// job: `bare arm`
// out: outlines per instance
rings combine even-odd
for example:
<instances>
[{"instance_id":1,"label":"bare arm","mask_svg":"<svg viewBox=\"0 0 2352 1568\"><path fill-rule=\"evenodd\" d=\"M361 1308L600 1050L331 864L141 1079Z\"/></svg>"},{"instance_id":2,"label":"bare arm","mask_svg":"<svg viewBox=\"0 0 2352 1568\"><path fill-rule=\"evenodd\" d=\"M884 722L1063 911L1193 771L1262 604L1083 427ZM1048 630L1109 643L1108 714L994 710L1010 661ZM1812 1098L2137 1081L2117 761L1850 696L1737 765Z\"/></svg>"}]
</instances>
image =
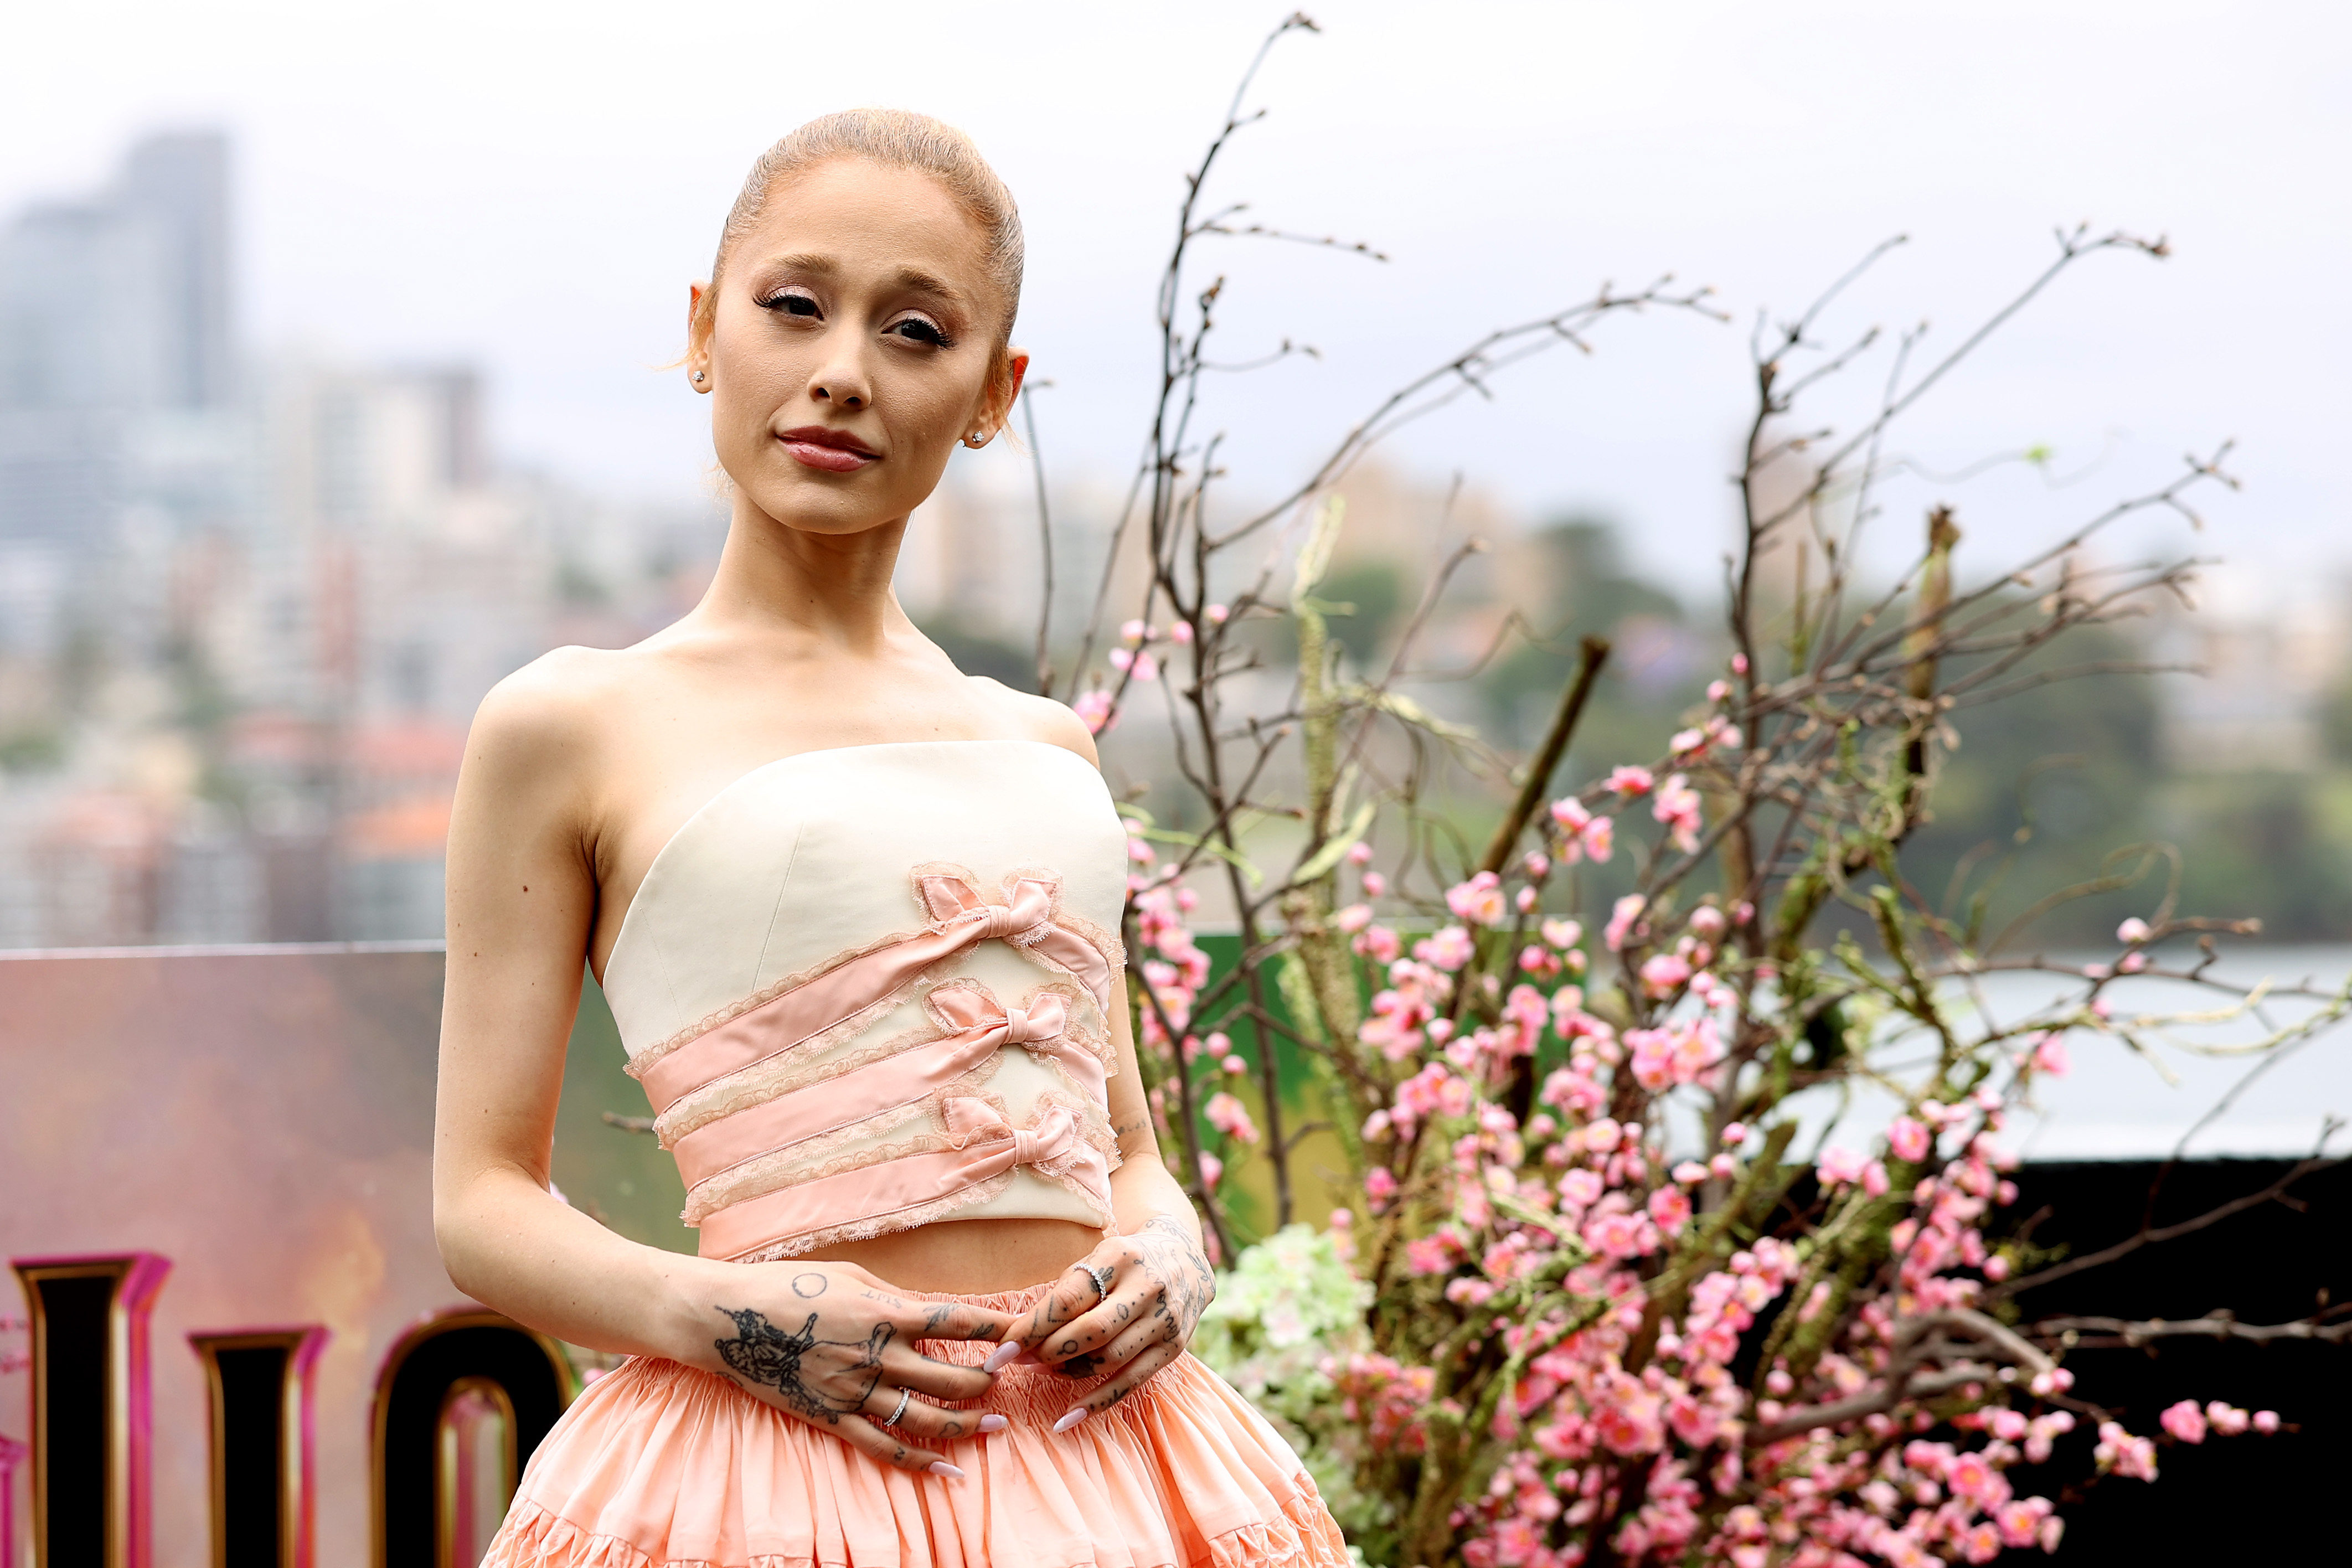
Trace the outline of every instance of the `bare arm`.
<instances>
[{"instance_id":1,"label":"bare arm","mask_svg":"<svg viewBox=\"0 0 2352 1568\"><path fill-rule=\"evenodd\" d=\"M766 1402L829 1430L886 1461L921 1470L944 1461L916 1443L988 1428L971 1415L915 1403L895 1428L882 1426L906 1388L957 1401L984 1394L992 1376L918 1355L915 1338L1001 1338L1011 1317L901 1300L864 1270L846 1264L739 1264L689 1258L625 1240L551 1194L548 1177L554 1121L598 890L593 855L597 731L574 655L557 654L501 683L478 716L460 777L449 845L447 970L436 1106L434 1193L436 1236L452 1280L469 1295L528 1325L592 1349L668 1357L729 1377Z\"/></svg>"}]
</instances>

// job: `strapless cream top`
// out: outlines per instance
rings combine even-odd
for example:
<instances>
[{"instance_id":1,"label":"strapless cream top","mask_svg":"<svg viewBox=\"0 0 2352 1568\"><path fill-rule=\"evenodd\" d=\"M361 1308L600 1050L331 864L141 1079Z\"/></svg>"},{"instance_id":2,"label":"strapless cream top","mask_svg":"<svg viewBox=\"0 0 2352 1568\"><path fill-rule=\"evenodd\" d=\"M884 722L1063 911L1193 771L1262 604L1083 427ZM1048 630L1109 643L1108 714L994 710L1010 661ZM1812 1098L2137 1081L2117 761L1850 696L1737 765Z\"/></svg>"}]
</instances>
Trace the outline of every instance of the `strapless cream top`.
<instances>
[{"instance_id":1,"label":"strapless cream top","mask_svg":"<svg viewBox=\"0 0 2352 1568\"><path fill-rule=\"evenodd\" d=\"M649 868L609 955L603 986L664 1145L677 1158L702 1255L753 1262L955 1217L1048 1217L1112 1226L1108 1177L1118 1160L1104 1090L1114 1064L1108 1021L1125 962L1117 933L1125 895L1126 835L1101 776L1076 753L1041 742L895 742L801 753L760 767L730 784L677 830Z\"/></svg>"}]
</instances>

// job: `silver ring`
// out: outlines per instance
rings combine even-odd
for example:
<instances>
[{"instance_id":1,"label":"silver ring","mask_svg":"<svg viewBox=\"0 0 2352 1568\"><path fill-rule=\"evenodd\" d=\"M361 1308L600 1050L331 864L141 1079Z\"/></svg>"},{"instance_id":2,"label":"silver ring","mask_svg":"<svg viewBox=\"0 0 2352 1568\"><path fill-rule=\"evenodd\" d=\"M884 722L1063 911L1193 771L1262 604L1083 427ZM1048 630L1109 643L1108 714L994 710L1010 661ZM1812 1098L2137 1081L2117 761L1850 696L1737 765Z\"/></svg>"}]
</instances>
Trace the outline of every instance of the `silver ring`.
<instances>
[{"instance_id":1,"label":"silver ring","mask_svg":"<svg viewBox=\"0 0 2352 1568\"><path fill-rule=\"evenodd\" d=\"M1108 1287L1115 1276L1115 1271L1109 1265L1103 1266L1098 1268L1080 1263L1071 1266L1087 1276L1097 1291L1098 1303L1108 1300Z\"/></svg>"},{"instance_id":2,"label":"silver ring","mask_svg":"<svg viewBox=\"0 0 2352 1568\"><path fill-rule=\"evenodd\" d=\"M886 1419L885 1425L895 1426L899 1423L907 1412L911 1401L911 1389L902 1389L898 1405L891 1416Z\"/></svg>"}]
</instances>

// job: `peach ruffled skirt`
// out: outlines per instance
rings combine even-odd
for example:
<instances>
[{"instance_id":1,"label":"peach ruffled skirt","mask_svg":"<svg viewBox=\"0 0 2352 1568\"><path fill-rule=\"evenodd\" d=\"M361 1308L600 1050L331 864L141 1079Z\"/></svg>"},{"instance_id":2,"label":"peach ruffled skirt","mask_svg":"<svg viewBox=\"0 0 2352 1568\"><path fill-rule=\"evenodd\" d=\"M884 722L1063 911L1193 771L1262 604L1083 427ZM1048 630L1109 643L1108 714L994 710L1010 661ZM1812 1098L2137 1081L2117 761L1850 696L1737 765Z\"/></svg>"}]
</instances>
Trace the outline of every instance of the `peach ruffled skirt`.
<instances>
[{"instance_id":1,"label":"peach ruffled skirt","mask_svg":"<svg viewBox=\"0 0 2352 1568\"><path fill-rule=\"evenodd\" d=\"M1340 1532L1289 1447L1238 1394L1188 1353L1118 1405L1059 1436L1050 1426L1090 1385L1029 1364L1006 1368L978 1409L1004 1414L1009 1429L941 1448L966 1475L960 1482L901 1471L754 1399L724 1379L662 1359L636 1358L591 1385L537 1448L483 1568L1349 1568ZM993 1348L986 1342L922 1342L924 1353L969 1365ZM1026 1310L1049 1287L957 1299L1002 1310Z\"/></svg>"}]
</instances>

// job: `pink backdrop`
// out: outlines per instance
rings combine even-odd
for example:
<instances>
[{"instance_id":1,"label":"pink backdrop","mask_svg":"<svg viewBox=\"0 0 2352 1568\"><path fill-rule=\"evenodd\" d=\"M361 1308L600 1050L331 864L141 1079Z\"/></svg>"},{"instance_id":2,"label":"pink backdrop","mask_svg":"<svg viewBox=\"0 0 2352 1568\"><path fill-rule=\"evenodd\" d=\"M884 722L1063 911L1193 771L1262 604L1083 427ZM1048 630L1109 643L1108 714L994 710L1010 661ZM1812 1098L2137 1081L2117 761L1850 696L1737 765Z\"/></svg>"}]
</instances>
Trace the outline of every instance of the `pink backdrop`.
<instances>
[{"instance_id":1,"label":"pink backdrop","mask_svg":"<svg viewBox=\"0 0 2352 1568\"><path fill-rule=\"evenodd\" d=\"M155 1561L159 1568L205 1568L209 1557L205 1392L187 1332L316 1321L331 1330L316 1383L319 1563L367 1562L367 1433L373 1383L388 1347L421 1313L461 1300L440 1266L430 1225L430 1134L443 958L436 947L283 948L0 955L0 1059L8 1074L0 1131L0 1257L148 1249L173 1262L152 1316ZM604 1126L599 1110L644 1111L618 1070L620 1052L593 987L576 1035L556 1165L558 1181L584 1206L640 1239L679 1247L675 1181L648 1140ZM0 1436L26 1436L29 1379L20 1371L0 1379ZM18 1475L19 1563L29 1562L28 1477ZM13 1276L4 1277L0 1311L23 1313Z\"/></svg>"}]
</instances>

